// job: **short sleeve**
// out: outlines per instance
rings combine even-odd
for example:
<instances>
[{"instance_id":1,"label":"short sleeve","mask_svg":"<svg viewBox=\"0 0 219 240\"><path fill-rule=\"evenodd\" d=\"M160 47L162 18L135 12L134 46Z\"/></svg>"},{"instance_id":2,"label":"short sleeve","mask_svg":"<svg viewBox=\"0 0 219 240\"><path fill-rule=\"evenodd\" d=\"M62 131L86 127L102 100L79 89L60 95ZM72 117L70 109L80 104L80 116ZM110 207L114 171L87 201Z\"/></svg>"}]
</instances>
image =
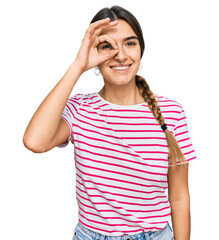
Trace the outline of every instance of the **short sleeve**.
<instances>
[{"instance_id":1,"label":"short sleeve","mask_svg":"<svg viewBox=\"0 0 219 240\"><path fill-rule=\"evenodd\" d=\"M185 157L186 161L190 161L196 159L196 154L190 138L188 130L187 120L185 112L183 108L182 109L176 123L173 134L175 137L181 149L181 150ZM180 164L178 160L177 163L178 166ZM173 164L169 164L170 167Z\"/></svg>"},{"instance_id":2,"label":"short sleeve","mask_svg":"<svg viewBox=\"0 0 219 240\"><path fill-rule=\"evenodd\" d=\"M68 100L63 111L61 118L68 124L69 128L69 136L68 140L64 143L59 145L60 148L64 147L68 145L69 141L73 141L73 136L75 123L76 123L77 116L80 105L80 95L82 94L76 94L72 96L71 96Z\"/></svg>"}]
</instances>

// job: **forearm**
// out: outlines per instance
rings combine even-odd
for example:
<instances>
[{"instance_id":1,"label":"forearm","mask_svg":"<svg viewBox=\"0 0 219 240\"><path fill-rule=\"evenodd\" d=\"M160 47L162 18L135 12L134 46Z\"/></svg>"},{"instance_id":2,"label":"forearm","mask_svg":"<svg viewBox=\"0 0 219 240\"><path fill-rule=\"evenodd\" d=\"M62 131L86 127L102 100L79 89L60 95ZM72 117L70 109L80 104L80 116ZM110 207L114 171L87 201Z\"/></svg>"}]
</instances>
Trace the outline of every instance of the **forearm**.
<instances>
[{"instance_id":1,"label":"forearm","mask_svg":"<svg viewBox=\"0 0 219 240\"><path fill-rule=\"evenodd\" d=\"M70 66L62 78L52 90L40 105L33 116L24 134L23 140L25 145L28 145L34 148L38 149L46 147L51 140L54 136L56 132L60 122L61 116L67 101L75 84L82 73L80 69L73 63Z\"/></svg>"},{"instance_id":2,"label":"forearm","mask_svg":"<svg viewBox=\"0 0 219 240\"><path fill-rule=\"evenodd\" d=\"M187 196L182 199L176 201L170 201L171 209L171 214L172 222L173 226L174 240L190 240L190 230L191 226L190 207L190 200L189 193Z\"/></svg>"}]
</instances>

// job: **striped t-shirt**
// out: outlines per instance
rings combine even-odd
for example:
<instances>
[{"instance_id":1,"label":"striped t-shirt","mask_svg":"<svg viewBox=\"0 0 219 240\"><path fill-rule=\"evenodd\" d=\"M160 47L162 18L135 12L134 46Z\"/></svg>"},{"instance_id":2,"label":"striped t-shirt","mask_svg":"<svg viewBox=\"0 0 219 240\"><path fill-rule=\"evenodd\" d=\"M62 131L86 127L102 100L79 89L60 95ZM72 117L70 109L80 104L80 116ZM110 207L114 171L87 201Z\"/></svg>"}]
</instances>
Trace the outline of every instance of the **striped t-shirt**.
<instances>
[{"instance_id":1,"label":"striped t-shirt","mask_svg":"<svg viewBox=\"0 0 219 240\"><path fill-rule=\"evenodd\" d=\"M119 105L111 103L105 100L96 92L85 94L74 94L68 101L63 112L62 117L68 124L70 129L70 138L74 145L74 150L76 173L76 195L78 206L78 218L82 225L91 230L104 235L115 236L131 235L149 231L158 231L165 227L170 218L171 210L166 191L168 187L167 177L168 165L168 148L165 134L151 112L146 102L140 104L130 105ZM184 110L181 104L168 98L155 94L156 98L168 128L175 136L184 154L187 161L195 160L196 156L188 132L186 117Z\"/></svg>"}]
</instances>

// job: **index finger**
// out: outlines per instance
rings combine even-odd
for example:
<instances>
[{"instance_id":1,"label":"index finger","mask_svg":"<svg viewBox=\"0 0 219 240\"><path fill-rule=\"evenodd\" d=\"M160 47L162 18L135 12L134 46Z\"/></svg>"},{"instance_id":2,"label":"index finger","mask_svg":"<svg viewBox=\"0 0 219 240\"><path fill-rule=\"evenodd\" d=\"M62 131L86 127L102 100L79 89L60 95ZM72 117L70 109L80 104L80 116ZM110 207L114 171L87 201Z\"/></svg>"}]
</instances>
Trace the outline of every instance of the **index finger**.
<instances>
[{"instance_id":1,"label":"index finger","mask_svg":"<svg viewBox=\"0 0 219 240\"><path fill-rule=\"evenodd\" d=\"M116 49L118 48L115 42L115 41L105 34L104 35L100 35L97 40L98 40L97 47L100 51L100 46L104 44L105 43L110 43L113 48Z\"/></svg>"},{"instance_id":2,"label":"index finger","mask_svg":"<svg viewBox=\"0 0 219 240\"><path fill-rule=\"evenodd\" d=\"M116 25L118 22L117 20L113 21L110 21L110 20L109 16L108 18L102 19L90 24L89 28L87 30L88 33L91 33L98 29L99 29L103 30L101 29L106 28Z\"/></svg>"}]
</instances>

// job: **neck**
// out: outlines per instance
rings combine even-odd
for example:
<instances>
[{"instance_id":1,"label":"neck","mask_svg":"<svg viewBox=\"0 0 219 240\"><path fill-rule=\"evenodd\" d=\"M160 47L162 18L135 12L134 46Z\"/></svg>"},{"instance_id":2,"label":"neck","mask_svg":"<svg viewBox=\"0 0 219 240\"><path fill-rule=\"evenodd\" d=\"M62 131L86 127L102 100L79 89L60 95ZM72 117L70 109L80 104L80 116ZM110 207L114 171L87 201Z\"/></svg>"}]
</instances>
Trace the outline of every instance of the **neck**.
<instances>
[{"instance_id":1,"label":"neck","mask_svg":"<svg viewBox=\"0 0 219 240\"><path fill-rule=\"evenodd\" d=\"M145 102L145 101L140 92L137 86L135 87L133 91L129 91L127 88L127 91L123 89L122 91L115 91L111 89L108 89L104 84L104 87L100 90L99 95L105 100L114 104L121 105L130 105L139 104Z\"/></svg>"}]
</instances>

